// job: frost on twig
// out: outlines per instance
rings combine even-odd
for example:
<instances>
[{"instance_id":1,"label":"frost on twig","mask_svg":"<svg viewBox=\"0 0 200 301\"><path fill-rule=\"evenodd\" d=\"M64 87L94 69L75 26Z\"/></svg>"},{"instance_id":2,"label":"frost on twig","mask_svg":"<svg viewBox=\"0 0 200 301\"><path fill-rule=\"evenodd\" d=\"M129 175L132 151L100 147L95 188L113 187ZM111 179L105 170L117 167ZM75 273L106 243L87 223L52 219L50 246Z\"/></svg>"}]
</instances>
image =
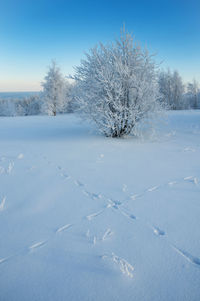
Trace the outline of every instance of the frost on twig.
<instances>
[{"instance_id":1,"label":"frost on twig","mask_svg":"<svg viewBox=\"0 0 200 301\"><path fill-rule=\"evenodd\" d=\"M118 266L122 273L131 278L133 278L133 275L134 267L124 259L119 257L113 253L112 253L111 257L110 255L103 255L102 258L105 259L110 259L112 261Z\"/></svg>"}]
</instances>

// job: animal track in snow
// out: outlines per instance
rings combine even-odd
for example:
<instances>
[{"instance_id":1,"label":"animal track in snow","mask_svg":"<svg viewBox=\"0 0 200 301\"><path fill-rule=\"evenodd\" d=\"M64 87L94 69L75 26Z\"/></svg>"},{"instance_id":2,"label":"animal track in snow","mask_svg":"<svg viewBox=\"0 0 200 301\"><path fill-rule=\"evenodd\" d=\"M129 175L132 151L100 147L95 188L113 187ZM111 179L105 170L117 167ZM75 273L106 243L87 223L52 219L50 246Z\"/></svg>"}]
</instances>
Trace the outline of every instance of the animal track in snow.
<instances>
[{"instance_id":1,"label":"animal track in snow","mask_svg":"<svg viewBox=\"0 0 200 301\"><path fill-rule=\"evenodd\" d=\"M185 177L184 180L187 181L192 182L196 185L198 185L198 179L196 177L192 176L187 176L189 177Z\"/></svg>"},{"instance_id":2,"label":"animal track in snow","mask_svg":"<svg viewBox=\"0 0 200 301\"><path fill-rule=\"evenodd\" d=\"M22 153L21 153L16 157L19 159L20 159L24 158L24 154Z\"/></svg>"},{"instance_id":3,"label":"animal track in snow","mask_svg":"<svg viewBox=\"0 0 200 301\"><path fill-rule=\"evenodd\" d=\"M101 194L91 193L91 197L94 199L101 199L102 197L102 195Z\"/></svg>"},{"instance_id":4,"label":"animal track in snow","mask_svg":"<svg viewBox=\"0 0 200 301\"><path fill-rule=\"evenodd\" d=\"M100 194L92 193L86 190L82 190L83 194L84 194L88 197L92 198L94 200L103 198L102 197L102 195Z\"/></svg>"},{"instance_id":5,"label":"animal track in snow","mask_svg":"<svg viewBox=\"0 0 200 301\"><path fill-rule=\"evenodd\" d=\"M7 174L10 174L12 171L14 166L14 162L10 162L6 171Z\"/></svg>"},{"instance_id":6,"label":"animal track in snow","mask_svg":"<svg viewBox=\"0 0 200 301\"><path fill-rule=\"evenodd\" d=\"M123 184L122 192L123 190L123 192L127 192L128 186L125 184Z\"/></svg>"},{"instance_id":7,"label":"animal track in snow","mask_svg":"<svg viewBox=\"0 0 200 301\"><path fill-rule=\"evenodd\" d=\"M100 211L87 216L86 218L90 221L91 220L99 215L104 211L102 210Z\"/></svg>"},{"instance_id":8,"label":"animal track in snow","mask_svg":"<svg viewBox=\"0 0 200 301\"><path fill-rule=\"evenodd\" d=\"M158 189L158 186L155 186L150 188L146 191L150 192L154 191Z\"/></svg>"},{"instance_id":9,"label":"animal track in snow","mask_svg":"<svg viewBox=\"0 0 200 301\"><path fill-rule=\"evenodd\" d=\"M135 194L130 196L131 200L135 200L142 195L139 194Z\"/></svg>"},{"instance_id":10,"label":"animal track in snow","mask_svg":"<svg viewBox=\"0 0 200 301\"><path fill-rule=\"evenodd\" d=\"M29 247L29 250L33 250L37 248L41 247L46 244L46 241L42 241L38 242L34 244Z\"/></svg>"},{"instance_id":11,"label":"animal track in snow","mask_svg":"<svg viewBox=\"0 0 200 301\"><path fill-rule=\"evenodd\" d=\"M56 233L58 233L62 232L66 230L72 226L72 224L67 224L57 229Z\"/></svg>"},{"instance_id":12,"label":"animal track in snow","mask_svg":"<svg viewBox=\"0 0 200 301\"><path fill-rule=\"evenodd\" d=\"M107 205L107 208L111 208L111 207L115 209L119 209L119 206L122 205L122 202L110 199L108 199L106 200L110 203Z\"/></svg>"},{"instance_id":13,"label":"animal track in snow","mask_svg":"<svg viewBox=\"0 0 200 301\"><path fill-rule=\"evenodd\" d=\"M0 204L0 211L3 211L5 206L6 197L3 197L3 198Z\"/></svg>"},{"instance_id":14,"label":"animal track in snow","mask_svg":"<svg viewBox=\"0 0 200 301\"><path fill-rule=\"evenodd\" d=\"M178 183L176 181L172 181L167 184L171 186L172 186Z\"/></svg>"},{"instance_id":15,"label":"animal track in snow","mask_svg":"<svg viewBox=\"0 0 200 301\"><path fill-rule=\"evenodd\" d=\"M135 220L137 219L135 215L127 213L121 210L120 210L122 214L130 219Z\"/></svg>"},{"instance_id":16,"label":"animal track in snow","mask_svg":"<svg viewBox=\"0 0 200 301\"><path fill-rule=\"evenodd\" d=\"M164 236L165 234L165 232L159 228L157 227L153 227L154 234L155 234L159 236Z\"/></svg>"},{"instance_id":17,"label":"animal track in snow","mask_svg":"<svg viewBox=\"0 0 200 301\"><path fill-rule=\"evenodd\" d=\"M5 263L3 262L7 261L8 258L1 258L0 260L0 264Z\"/></svg>"},{"instance_id":18,"label":"animal track in snow","mask_svg":"<svg viewBox=\"0 0 200 301\"><path fill-rule=\"evenodd\" d=\"M71 178L68 174L64 173L61 173L61 176L65 178L67 180Z\"/></svg>"},{"instance_id":19,"label":"animal track in snow","mask_svg":"<svg viewBox=\"0 0 200 301\"><path fill-rule=\"evenodd\" d=\"M107 229L102 238L102 241L106 240L108 238L113 235L113 231L112 233L111 229Z\"/></svg>"},{"instance_id":20,"label":"animal track in snow","mask_svg":"<svg viewBox=\"0 0 200 301\"><path fill-rule=\"evenodd\" d=\"M184 257L190 262L193 264L200 266L200 258L196 257L185 251L174 246L172 246L178 253Z\"/></svg>"},{"instance_id":21,"label":"animal track in snow","mask_svg":"<svg viewBox=\"0 0 200 301\"><path fill-rule=\"evenodd\" d=\"M103 254L102 259L109 259L117 265L123 274L127 275L128 277L133 278L133 274L134 268L131 264L124 259L119 257L113 253L112 253L111 257L110 255L104 255Z\"/></svg>"},{"instance_id":22,"label":"animal track in snow","mask_svg":"<svg viewBox=\"0 0 200 301\"><path fill-rule=\"evenodd\" d=\"M0 166L0 174L6 173L5 172L5 171L4 167Z\"/></svg>"},{"instance_id":23,"label":"animal track in snow","mask_svg":"<svg viewBox=\"0 0 200 301\"><path fill-rule=\"evenodd\" d=\"M183 149L183 151L188 152L195 152L197 150L191 147L187 147Z\"/></svg>"},{"instance_id":24,"label":"animal track in snow","mask_svg":"<svg viewBox=\"0 0 200 301\"><path fill-rule=\"evenodd\" d=\"M195 177L193 180L195 185L198 185L198 179Z\"/></svg>"},{"instance_id":25,"label":"animal track in snow","mask_svg":"<svg viewBox=\"0 0 200 301\"><path fill-rule=\"evenodd\" d=\"M32 171L37 168L36 166L32 166L27 169L30 171Z\"/></svg>"},{"instance_id":26,"label":"animal track in snow","mask_svg":"<svg viewBox=\"0 0 200 301\"><path fill-rule=\"evenodd\" d=\"M74 183L76 186L83 187L84 185L84 184L77 180L75 180Z\"/></svg>"},{"instance_id":27,"label":"animal track in snow","mask_svg":"<svg viewBox=\"0 0 200 301\"><path fill-rule=\"evenodd\" d=\"M89 242L91 242L95 245L96 244L98 239L96 238L98 237L90 235L90 230L88 229L86 233L86 237L88 238Z\"/></svg>"},{"instance_id":28,"label":"animal track in snow","mask_svg":"<svg viewBox=\"0 0 200 301\"><path fill-rule=\"evenodd\" d=\"M64 169L60 166L57 166L57 169L61 171L62 170Z\"/></svg>"}]
</instances>

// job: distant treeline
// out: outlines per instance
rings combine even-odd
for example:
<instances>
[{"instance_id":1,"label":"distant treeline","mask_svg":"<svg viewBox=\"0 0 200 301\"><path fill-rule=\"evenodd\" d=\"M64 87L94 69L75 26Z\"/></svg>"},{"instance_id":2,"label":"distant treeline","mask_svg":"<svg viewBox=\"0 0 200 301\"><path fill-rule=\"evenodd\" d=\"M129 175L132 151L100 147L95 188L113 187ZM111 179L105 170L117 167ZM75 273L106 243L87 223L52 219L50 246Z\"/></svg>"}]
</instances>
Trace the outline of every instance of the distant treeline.
<instances>
[{"instance_id":1,"label":"distant treeline","mask_svg":"<svg viewBox=\"0 0 200 301\"><path fill-rule=\"evenodd\" d=\"M180 75L177 71L172 72L168 69L167 71L160 71L157 78L160 94L160 102L164 103L168 109L174 110L191 109L200 109L200 90L199 83L195 80L189 83L184 84L182 79ZM23 94L19 92L15 93L5 93L4 96L1 92L0 103L0 116L26 116L31 115L52 114L52 112L47 105L47 97L46 93L42 92L39 93L27 92L24 97ZM67 81L65 81L63 90L62 94L62 98L61 105L57 106L56 113L70 113L76 110L77 105L73 96L73 91L76 86L76 82L70 83ZM47 96L51 98L51 95Z\"/></svg>"},{"instance_id":2,"label":"distant treeline","mask_svg":"<svg viewBox=\"0 0 200 301\"><path fill-rule=\"evenodd\" d=\"M21 94L19 98L18 98L14 96L10 97L5 97L4 99L1 95L0 102L0 116L18 116L39 115L43 115L48 114L47 110L46 109L45 100L42 93L36 93L34 96L32 92L30 96L26 96L22 97ZM58 113L70 113L73 111L71 102L69 101L69 97L65 96L67 97L63 97L63 103L62 108L58 109Z\"/></svg>"}]
</instances>

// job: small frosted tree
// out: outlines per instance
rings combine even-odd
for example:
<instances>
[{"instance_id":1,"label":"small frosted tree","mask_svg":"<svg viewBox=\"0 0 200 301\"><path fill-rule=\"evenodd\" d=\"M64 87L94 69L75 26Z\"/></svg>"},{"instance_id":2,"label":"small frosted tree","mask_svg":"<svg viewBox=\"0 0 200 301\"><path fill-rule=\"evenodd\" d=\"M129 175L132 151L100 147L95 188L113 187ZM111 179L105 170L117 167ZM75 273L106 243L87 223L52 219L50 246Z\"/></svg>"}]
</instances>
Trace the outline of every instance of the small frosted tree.
<instances>
[{"instance_id":1,"label":"small frosted tree","mask_svg":"<svg viewBox=\"0 0 200 301\"><path fill-rule=\"evenodd\" d=\"M44 111L48 113L50 115L54 115L54 117L57 113L57 112L61 111L63 107L65 104L66 84L63 76L61 73L60 69L57 65L55 61L52 61L51 65L47 74L44 79L44 82L42 82L43 90L43 94L42 96L44 104Z\"/></svg>"},{"instance_id":2,"label":"small frosted tree","mask_svg":"<svg viewBox=\"0 0 200 301\"><path fill-rule=\"evenodd\" d=\"M176 110L177 109L182 109L183 107L183 101L184 87L181 76L179 75L178 71L174 71L172 74L169 68L167 71L162 71L159 75L159 89L161 94L161 98L162 102L166 104L168 108Z\"/></svg>"},{"instance_id":3,"label":"small frosted tree","mask_svg":"<svg viewBox=\"0 0 200 301\"><path fill-rule=\"evenodd\" d=\"M183 101L184 87L184 83L183 85L182 79L178 72L179 71L174 71L172 79L173 83L173 104L172 108L176 110L177 109L182 109L183 105L182 103Z\"/></svg>"},{"instance_id":4,"label":"small frosted tree","mask_svg":"<svg viewBox=\"0 0 200 301\"><path fill-rule=\"evenodd\" d=\"M88 118L94 121L102 132L107 136L116 137L127 135L133 132L138 122L145 119L149 113L157 111L160 108L158 99L159 94L158 91L156 65L147 50L142 50L139 45L134 46L133 40L132 36L123 30L120 39L114 43L105 46L102 44L92 49L89 54L86 54L86 59L81 61L81 65L76 68L76 72L74 78L76 81L75 99L79 104L79 110Z\"/></svg>"},{"instance_id":5,"label":"small frosted tree","mask_svg":"<svg viewBox=\"0 0 200 301\"><path fill-rule=\"evenodd\" d=\"M188 83L187 90L188 94L190 97L191 107L195 109L198 109L199 105L198 103L200 98L200 90L198 82L194 79L192 83Z\"/></svg>"}]
</instances>

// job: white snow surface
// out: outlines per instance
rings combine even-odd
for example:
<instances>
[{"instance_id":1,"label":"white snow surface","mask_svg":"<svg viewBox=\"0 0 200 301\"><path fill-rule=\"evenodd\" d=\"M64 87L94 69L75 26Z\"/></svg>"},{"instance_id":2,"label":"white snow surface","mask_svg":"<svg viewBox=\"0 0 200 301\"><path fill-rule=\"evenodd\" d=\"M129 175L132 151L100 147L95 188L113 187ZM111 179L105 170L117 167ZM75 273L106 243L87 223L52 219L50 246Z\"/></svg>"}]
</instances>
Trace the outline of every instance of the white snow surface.
<instances>
[{"instance_id":1,"label":"white snow surface","mask_svg":"<svg viewBox=\"0 0 200 301\"><path fill-rule=\"evenodd\" d=\"M96 133L91 126L82 122L72 114L53 117L44 116L4 118L0 118L0 301L7 301L67 301L101 300L172 301L200 301L200 111L176 111L168 113L168 121L159 126L157 136L152 139L137 139L133 137L122 139L105 138Z\"/></svg>"}]
</instances>

